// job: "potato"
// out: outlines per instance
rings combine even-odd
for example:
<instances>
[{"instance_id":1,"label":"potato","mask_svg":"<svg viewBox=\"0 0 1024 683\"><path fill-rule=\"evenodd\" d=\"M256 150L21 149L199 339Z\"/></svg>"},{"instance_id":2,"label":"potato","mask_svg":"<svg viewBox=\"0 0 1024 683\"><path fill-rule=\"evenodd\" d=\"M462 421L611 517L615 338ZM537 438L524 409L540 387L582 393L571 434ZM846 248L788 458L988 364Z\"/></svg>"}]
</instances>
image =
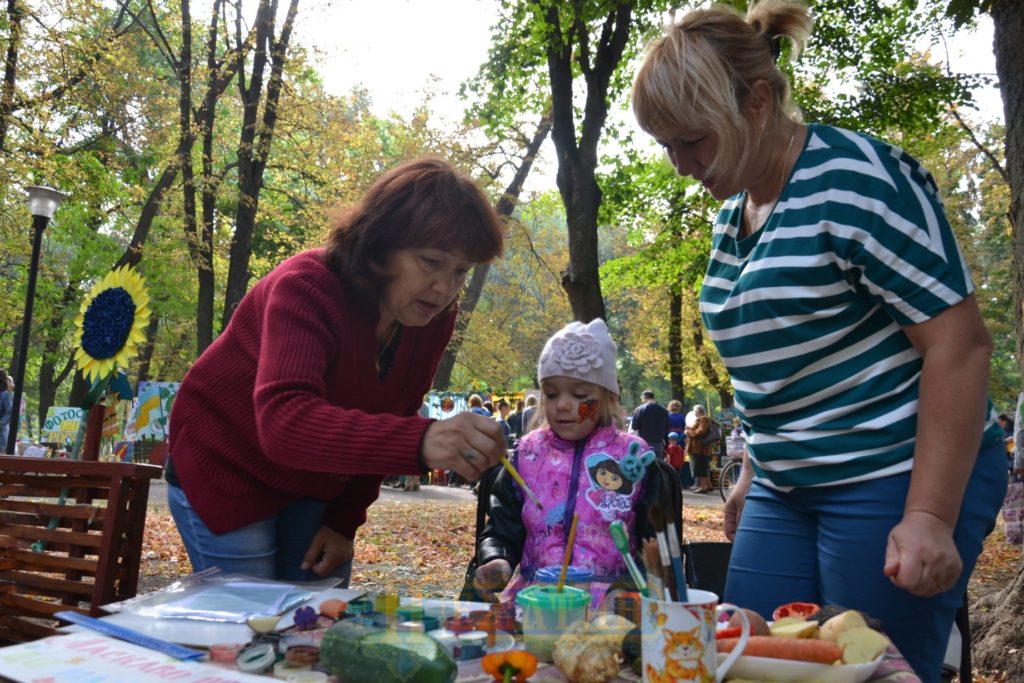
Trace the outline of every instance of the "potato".
<instances>
[{"instance_id":1,"label":"potato","mask_svg":"<svg viewBox=\"0 0 1024 683\"><path fill-rule=\"evenodd\" d=\"M847 630L853 628L866 627L867 625L863 617L858 611L852 610L848 610L829 619L822 624L819 635L820 639L836 642L839 636Z\"/></svg>"},{"instance_id":2,"label":"potato","mask_svg":"<svg viewBox=\"0 0 1024 683\"><path fill-rule=\"evenodd\" d=\"M767 621L758 613L750 609L740 608L746 615L749 621L751 629L751 635L771 635ZM743 623L741 618L738 613L733 613L728 623L728 627L742 627Z\"/></svg>"},{"instance_id":3,"label":"potato","mask_svg":"<svg viewBox=\"0 0 1024 683\"><path fill-rule=\"evenodd\" d=\"M784 623L775 622L770 627L770 635L779 637L796 638L815 638L818 634L818 624L813 621L808 621L801 620L797 621Z\"/></svg>"},{"instance_id":4,"label":"potato","mask_svg":"<svg viewBox=\"0 0 1024 683\"><path fill-rule=\"evenodd\" d=\"M873 661L886 650L889 644L888 638L882 634L866 626L848 628L839 635L836 642L843 650L843 662L849 664L859 664Z\"/></svg>"}]
</instances>

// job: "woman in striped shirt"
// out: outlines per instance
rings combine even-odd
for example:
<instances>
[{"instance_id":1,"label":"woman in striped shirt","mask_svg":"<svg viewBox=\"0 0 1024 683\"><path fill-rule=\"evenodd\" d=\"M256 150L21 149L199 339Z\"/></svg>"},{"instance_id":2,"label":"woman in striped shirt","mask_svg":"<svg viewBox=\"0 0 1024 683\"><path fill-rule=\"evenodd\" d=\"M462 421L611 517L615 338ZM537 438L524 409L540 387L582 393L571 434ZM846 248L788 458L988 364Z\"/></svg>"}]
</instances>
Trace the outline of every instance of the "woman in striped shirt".
<instances>
[{"instance_id":1,"label":"woman in striped shirt","mask_svg":"<svg viewBox=\"0 0 1024 683\"><path fill-rule=\"evenodd\" d=\"M930 174L902 150L878 140L831 126L800 124L789 98L789 82L775 64L785 37L797 53L811 30L811 19L804 5L767 0L752 6L745 18L725 7L689 12L651 45L636 77L631 102L640 125L660 142L680 175L691 176L723 204L714 228L710 258L700 296L701 316L732 378L750 459L726 506L726 532L734 541L725 599L769 615L777 604L795 600L854 607L882 620L888 634L924 681L937 681L951 626L984 538L992 528L1007 481L1000 467L999 432L986 393L991 342L976 303L971 281Z\"/></svg>"}]
</instances>

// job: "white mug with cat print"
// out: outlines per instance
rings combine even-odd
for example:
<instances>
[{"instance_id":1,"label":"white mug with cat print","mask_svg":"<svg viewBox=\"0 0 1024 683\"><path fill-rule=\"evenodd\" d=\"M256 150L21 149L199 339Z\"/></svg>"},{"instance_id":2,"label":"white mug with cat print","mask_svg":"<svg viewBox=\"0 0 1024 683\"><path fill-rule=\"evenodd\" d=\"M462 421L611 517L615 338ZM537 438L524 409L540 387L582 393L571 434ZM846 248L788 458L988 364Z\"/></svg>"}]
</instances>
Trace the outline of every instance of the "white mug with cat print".
<instances>
[{"instance_id":1,"label":"white mug with cat print","mask_svg":"<svg viewBox=\"0 0 1024 683\"><path fill-rule=\"evenodd\" d=\"M646 683L674 683L679 682L720 683L732 665L742 653L748 643L750 627L748 617L740 608L730 604L718 605L718 596L708 591L689 589L687 602L671 602L642 598L641 630L642 659L643 663L642 680ZM718 666L715 637L719 614L723 611L739 614L743 627L739 643L732 653Z\"/></svg>"}]
</instances>

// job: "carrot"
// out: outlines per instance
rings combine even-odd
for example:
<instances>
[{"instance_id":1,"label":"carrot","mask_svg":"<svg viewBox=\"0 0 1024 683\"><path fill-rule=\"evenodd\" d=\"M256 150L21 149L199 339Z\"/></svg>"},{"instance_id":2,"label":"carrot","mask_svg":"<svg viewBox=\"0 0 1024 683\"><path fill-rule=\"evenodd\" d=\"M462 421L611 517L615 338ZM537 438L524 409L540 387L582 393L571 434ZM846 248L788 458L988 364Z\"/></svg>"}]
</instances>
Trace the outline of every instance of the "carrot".
<instances>
[{"instance_id":1,"label":"carrot","mask_svg":"<svg viewBox=\"0 0 1024 683\"><path fill-rule=\"evenodd\" d=\"M322 615L335 620L339 619L342 613L346 611L348 603L340 599L329 599L320 603L319 610Z\"/></svg>"},{"instance_id":2,"label":"carrot","mask_svg":"<svg viewBox=\"0 0 1024 683\"><path fill-rule=\"evenodd\" d=\"M742 626L737 626L733 627L728 627L720 629L716 631L716 640L719 640L729 638L738 638L742 633Z\"/></svg>"},{"instance_id":3,"label":"carrot","mask_svg":"<svg viewBox=\"0 0 1024 683\"><path fill-rule=\"evenodd\" d=\"M786 638L775 636L750 636L746 647L743 651L743 655L831 664L842 658L842 648L829 641L813 639ZM739 642L739 638L727 638L716 641L716 646L719 652L731 652Z\"/></svg>"}]
</instances>

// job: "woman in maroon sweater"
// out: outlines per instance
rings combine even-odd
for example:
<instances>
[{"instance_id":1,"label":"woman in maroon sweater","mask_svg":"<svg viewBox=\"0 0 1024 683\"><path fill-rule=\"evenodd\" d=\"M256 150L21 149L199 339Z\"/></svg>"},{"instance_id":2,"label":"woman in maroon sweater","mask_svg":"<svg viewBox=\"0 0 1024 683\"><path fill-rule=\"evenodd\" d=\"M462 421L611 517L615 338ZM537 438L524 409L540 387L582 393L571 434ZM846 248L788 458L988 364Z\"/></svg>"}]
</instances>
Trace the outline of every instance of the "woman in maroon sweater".
<instances>
[{"instance_id":1,"label":"woman in maroon sweater","mask_svg":"<svg viewBox=\"0 0 1024 683\"><path fill-rule=\"evenodd\" d=\"M384 476L448 469L474 481L505 453L501 428L495 421L468 412L440 422L416 415L453 331L456 314L455 300L472 265L488 262L502 252L503 224L477 185L441 160L427 159L402 164L378 178L362 200L336 220L325 248L304 252L287 259L254 286L239 305L225 331L198 359L181 384L170 419L169 505L195 572L217 565L224 571L294 581L332 575L347 581L356 530L364 521Z\"/></svg>"}]
</instances>

